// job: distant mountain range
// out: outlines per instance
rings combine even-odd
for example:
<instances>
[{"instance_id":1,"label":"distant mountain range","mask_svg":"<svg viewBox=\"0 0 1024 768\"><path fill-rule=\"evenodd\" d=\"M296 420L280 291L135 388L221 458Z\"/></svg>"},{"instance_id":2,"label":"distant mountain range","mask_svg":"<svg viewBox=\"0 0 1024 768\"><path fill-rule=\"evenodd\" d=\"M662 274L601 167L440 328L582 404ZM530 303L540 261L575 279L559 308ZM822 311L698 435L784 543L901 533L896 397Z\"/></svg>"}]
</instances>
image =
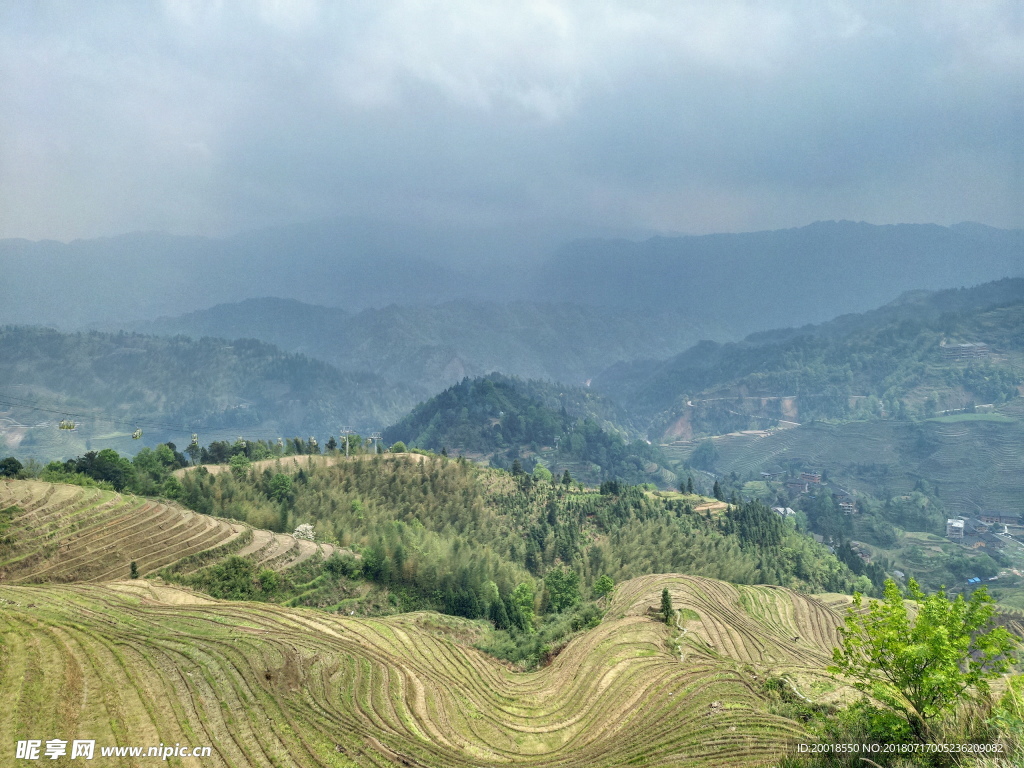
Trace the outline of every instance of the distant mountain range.
<instances>
[{"instance_id":1,"label":"distant mountain range","mask_svg":"<svg viewBox=\"0 0 1024 768\"><path fill-rule=\"evenodd\" d=\"M691 315L727 322L744 333L829 320L840 314L865 311L894 300L901 293L915 289L940 290L1024 275L1024 230L1000 230L975 224L879 226L845 221L815 223L801 228L763 232L685 237L656 237L640 242L621 240L585 240L567 245L549 262L537 283L540 297L601 305L629 306L638 311L651 306L689 308Z\"/></svg>"},{"instance_id":2,"label":"distant mountain range","mask_svg":"<svg viewBox=\"0 0 1024 768\"><path fill-rule=\"evenodd\" d=\"M322 359L344 371L371 372L388 380L399 381L424 399L467 377L477 377L496 371L525 378L544 379L579 385L616 362L644 357L664 357L686 349L702 338L728 339L732 334L701 320L691 320L678 310L636 312L619 307L608 308L589 305L479 302L467 301L415 306L392 306L350 314L345 310L265 297L132 326L136 331L161 335L186 335L191 337L256 338L293 352Z\"/></svg>"},{"instance_id":3,"label":"distant mountain range","mask_svg":"<svg viewBox=\"0 0 1024 768\"><path fill-rule=\"evenodd\" d=\"M671 309L691 323L736 334L823 321L842 313L866 311L913 289L944 289L1024 274L1024 230L997 230L977 224L876 226L850 222L821 222L794 229L754 233L652 238L640 241L620 239L571 239L579 234L568 228L531 231L528 227L457 233L348 219L337 219L246 233L223 239L140 234L71 242L0 240L0 323L48 324L69 330L85 327L111 329L267 295L355 311L392 305L433 305L452 301L562 303L624 308L642 317Z\"/></svg>"}]
</instances>

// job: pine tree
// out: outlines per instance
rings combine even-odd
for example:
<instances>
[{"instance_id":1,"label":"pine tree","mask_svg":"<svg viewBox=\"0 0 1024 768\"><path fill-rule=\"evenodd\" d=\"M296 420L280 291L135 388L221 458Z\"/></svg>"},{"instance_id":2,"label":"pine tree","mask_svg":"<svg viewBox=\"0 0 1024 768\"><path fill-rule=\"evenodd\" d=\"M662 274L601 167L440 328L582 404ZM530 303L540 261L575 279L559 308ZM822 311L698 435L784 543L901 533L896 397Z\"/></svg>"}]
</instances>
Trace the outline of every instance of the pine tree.
<instances>
[{"instance_id":1,"label":"pine tree","mask_svg":"<svg viewBox=\"0 0 1024 768\"><path fill-rule=\"evenodd\" d=\"M718 481L716 480L713 487L713 494L714 498L720 501L724 500L723 492L720 485Z\"/></svg>"},{"instance_id":2,"label":"pine tree","mask_svg":"<svg viewBox=\"0 0 1024 768\"><path fill-rule=\"evenodd\" d=\"M664 588L662 593L661 600L661 612L665 623L669 625L673 623L675 612L673 608L671 598L668 589Z\"/></svg>"}]
</instances>

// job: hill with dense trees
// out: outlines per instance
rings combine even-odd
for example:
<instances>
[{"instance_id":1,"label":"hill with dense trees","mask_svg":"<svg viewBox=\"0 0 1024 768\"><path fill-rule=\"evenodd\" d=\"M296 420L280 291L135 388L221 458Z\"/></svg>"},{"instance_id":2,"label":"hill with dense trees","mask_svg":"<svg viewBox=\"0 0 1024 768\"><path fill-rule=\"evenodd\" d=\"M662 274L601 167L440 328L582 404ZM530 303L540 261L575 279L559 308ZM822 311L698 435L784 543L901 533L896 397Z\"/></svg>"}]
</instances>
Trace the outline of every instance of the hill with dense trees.
<instances>
[{"instance_id":1,"label":"hill with dense trees","mask_svg":"<svg viewBox=\"0 0 1024 768\"><path fill-rule=\"evenodd\" d=\"M137 334L92 332L68 334L36 327L0 327L0 433L8 451L25 458L51 459L109 447L126 450L132 447L131 433L141 427L147 446L169 440L184 446L196 432L204 442L217 438L336 434L341 423L368 430L390 423L415 402L407 386L389 384L370 374L343 373L327 364L250 339L231 342L218 339L161 338ZM60 421L74 421L75 430L59 430Z\"/></svg>"},{"instance_id":2,"label":"hill with dense trees","mask_svg":"<svg viewBox=\"0 0 1024 768\"><path fill-rule=\"evenodd\" d=\"M493 466L511 468L514 464L530 472L538 462L560 477L566 472L592 483L616 479L632 483L649 482L675 484L675 477L665 471L666 460L657 448L642 440L623 437L621 424L629 422L624 410L592 392L534 381L525 381L494 374L476 380L466 379L419 406L383 434L387 443L398 441L439 452L463 453L489 461Z\"/></svg>"},{"instance_id":3,"label":"hill with dense trees","mask_svg":"<svg viewBox=\"0 0 1024 768\"><path fill-rule=\"evenodd\" d=\"M754 334L741 342L722 344L704 342L667 361L617 365L594 380L594 388L631 407L634 417L648 417L652 436L699 436L762 428L786 421L925 418L979 404L999 404L1018 396L1024 370L1024 347L1018 330L1024 323L1024 279L997 282L963 290L916 294L872 313L839 318L824 325Z\"/></svg>"}]
</instances>

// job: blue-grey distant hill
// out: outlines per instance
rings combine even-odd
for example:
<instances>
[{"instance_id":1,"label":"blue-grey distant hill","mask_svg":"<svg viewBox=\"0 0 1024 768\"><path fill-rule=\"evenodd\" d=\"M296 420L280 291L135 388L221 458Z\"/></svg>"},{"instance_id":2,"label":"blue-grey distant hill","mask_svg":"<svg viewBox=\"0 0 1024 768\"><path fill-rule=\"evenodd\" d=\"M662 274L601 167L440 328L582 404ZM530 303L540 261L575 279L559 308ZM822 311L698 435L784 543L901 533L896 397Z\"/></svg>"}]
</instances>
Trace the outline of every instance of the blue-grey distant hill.
<instances>
[{"instance_id":1,"label":"blue-grey distant hill","mask_svg":"<svg viewBox=\"0 0 1024 768\"><path fill-rule=\"evenodd\" d=\"M974 224L877 226L850 222L819 222L805 227L778 231L646 239L576 239L578 231L508 227L486 231L434 230L351 219L338 219L244 233L228 238L179 237L162 234L136 234L71 242L0 240L0 323L50 324L66 329L90 327L112 328L268 295L354 311L393 305L434 305L454 301L523 301L623 308L640 316L669 309L688 319L737 334L824 321L839 314L864 311L893 300L906 290L951 288L1024 274L1024 233Z\"/></svg>"},{"instance_id":2,"label":"blue-grey distant hill","mask_svg":"<svg viewBox=\"0 0 1024 768\"><path fill-rule=\"evenodd\" d=\"M1024 230L1000 230L970 222L950 227L911 224L884 226L842 221L818 222L801 228L751 233L677 237L656 237L640 242L621 240L580 240L564 247L546 266L536 284L538 297L608 306L628 306L640 313L653 306L688 307L695 316L728 319L729 325L745 332L824 321L845 313L862 312L891 301L906 290L955 288L1008 277L1024 276Z\"/></svg>"},{"instance_id":3,"label":"blue-grey distant hill","mask_svg":"<svg viewBox=\"0 0 1024 768\"><path fill-rule=\"evenodd\" d=\"M351 313L337 308L310 305L294 300L263 298L229 304L134 326L145 333L194 337L253 338L326 361L344 371L366 371L403 384L426 398L467 377L477 377L496 371L525 378L550 380L579 385L614 363L648 357L665 357L687 348L702 338L729 338L730 332L675 310L639 314L628 310L587 305L456 301L433 305L397 305Z\"/></svg>"}]
</instances>

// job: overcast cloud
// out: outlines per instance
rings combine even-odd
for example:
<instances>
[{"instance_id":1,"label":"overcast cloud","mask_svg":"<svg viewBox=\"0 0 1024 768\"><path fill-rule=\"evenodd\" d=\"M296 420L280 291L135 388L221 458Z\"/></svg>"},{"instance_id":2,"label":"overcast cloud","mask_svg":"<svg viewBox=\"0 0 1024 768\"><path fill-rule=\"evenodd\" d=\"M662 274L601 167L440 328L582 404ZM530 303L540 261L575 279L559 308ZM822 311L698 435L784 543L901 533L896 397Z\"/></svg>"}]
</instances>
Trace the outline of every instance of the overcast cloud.
<instances>
[{"instance_id":1,"label":"overcast cloud","mask_svg":"<svg viewBox=\"0 0 1024 768\"><path fill-rule=\"evenodd\" d=\"M979 221L997 226L1024 227L1024 6L1018 0L735 2L728 0L700 2L317 2L313 0L250 0L80 3L0 0L0 237L72 239L140 230L208 235L342 214L483 225L542 221L694 233L780 228L840 217L880 223Z\"/></svg>"}]
</instances>

